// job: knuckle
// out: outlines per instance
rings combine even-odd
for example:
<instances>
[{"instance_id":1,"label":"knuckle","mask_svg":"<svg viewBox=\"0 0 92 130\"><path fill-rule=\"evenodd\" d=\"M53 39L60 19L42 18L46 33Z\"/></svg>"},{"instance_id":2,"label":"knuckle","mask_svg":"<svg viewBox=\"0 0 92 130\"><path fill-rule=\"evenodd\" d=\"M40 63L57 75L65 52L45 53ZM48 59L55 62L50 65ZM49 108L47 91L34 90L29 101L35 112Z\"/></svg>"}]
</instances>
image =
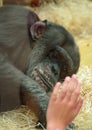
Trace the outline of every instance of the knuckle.
<instances>
[{"instance_id":1,"label":"knuckle","mask_svg":"<svg viewBox=\"0 0 92 130\"><path fill-rule=\"evenodd\" d=\"M61 92L63 93L66 93L66 90L64 89L63 88Z\"/></svg>"},{"instance_id":2,"label":"knuckle","mask_svg":"<svg viewBox=\"0 0 92 130\"><path fill-rule=\"evenodd\" d=\"M71 90L70 92L69 90L67 93L67 96L71 96L72 94Z\"/></svg>"},{"instance_id":3,"label":"knuckle","mask_svg":"<svg viewBox=\"0 0 92 130\"><path fill-rule=\"evenodd\" d=\"M63 88L61 91L61 93L65 94L66 93L66 89Z\"/></svg>"},{"instance_id":4,"label":"knuckle","mask_svg":"<svg viewBox=\"0 0 92 130\"><path fill-rule=\"evenodd\" d=\"M73 92L73 87L69 87L69 92L73 93L71 92Z\"/></svg>"},{"instance_id":5,"label":"knuckle","mask_svg":"<svg viewBox=\"0 0 92 130\"><path fill-rule=\"evenodd\" d=\"M72 108L73 108L74 104L72 101L69 103L69 107Z\"/></svg>"}]
</instances>

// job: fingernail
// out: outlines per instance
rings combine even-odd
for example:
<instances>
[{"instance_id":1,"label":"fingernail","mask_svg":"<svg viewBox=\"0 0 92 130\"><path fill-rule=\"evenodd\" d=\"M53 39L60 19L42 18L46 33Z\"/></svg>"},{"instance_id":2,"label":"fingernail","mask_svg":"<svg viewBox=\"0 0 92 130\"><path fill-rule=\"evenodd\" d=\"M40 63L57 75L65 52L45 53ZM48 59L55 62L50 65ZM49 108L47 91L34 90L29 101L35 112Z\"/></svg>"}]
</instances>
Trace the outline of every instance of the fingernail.
<instances>
[{"instance_id":1,"label":"fingernail","mask_svg":"<svg viewBox=\"0 0 92 130\"><path fill-rule=\"evenodd\" d=\"M76 78L76 74L74 74L73 73L72 78Z\"/></svg>"},{"instance_id":2,"label":"fingernail","mask_svg":"<svg viewBox=\"0 0 92 130\"><path fill-rule=\"evenodd\" d=\"M71 78L68 76L64 79L67 81L70 81Z\"/></svg>"}]
</instances>

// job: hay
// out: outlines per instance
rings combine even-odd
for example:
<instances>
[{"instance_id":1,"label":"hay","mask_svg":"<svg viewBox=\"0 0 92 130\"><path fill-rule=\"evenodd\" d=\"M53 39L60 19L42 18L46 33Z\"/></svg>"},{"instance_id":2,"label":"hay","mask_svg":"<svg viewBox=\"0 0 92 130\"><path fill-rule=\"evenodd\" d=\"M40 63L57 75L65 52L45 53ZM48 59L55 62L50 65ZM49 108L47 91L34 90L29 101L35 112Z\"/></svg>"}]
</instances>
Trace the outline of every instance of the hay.
<instances>
[{"instance_id":1,"label":"hay","mask_svg":"<svg viewBox=\"0 0 92 130\"><path fill-rule=\"evenodd\" d=\"M78 77L82 82L82 87L81 94L84 98L84 103L82 108L79 114L74 121L76 128L76 130L92 130L92 4L91 0L79 0L81 1L75 0L56 0L58 1L56 5L53 1L53 3L43 4L41 7L37 8L32 8L40 17L42 19L48 19L52 21L60 24L67 28L74 36L79 47L81 55L81 65L77 75ZM0 114L0 130L36 130L35 127L37 120L37 119L33 113L27 107L23 106L20 107L20 108L4 113Z\"/></svg>"},{"instance_id":2,"label":"hay","mask_svg":"<svg viewBox=\"0 0 92 130\"><path fill-rule=\"evenodd\" d=\"M32 8L40 17L42 19L47 19L64 26L67 29L76 37L84 38L84 37L88 38L92 36L92 28L91 30L92 26L92 2L87 0L58 0L58 4L52 3L48 3L47 5L43 5L39 8Z\"/></svg>"},{"instance_id":3,"label":"hay","mask_svg":"<svg viewBox=\"0 0 92 130\"><path fill-rule=\"evenodd\" d=\"M31 130L29 129L35 130L35 126L36 126L37 119L33 113L25 106L21 106L20 108L10 111L3 113L1 113L0 118L0 130Z\"/></svg>"},{"instance_id":4,"label":"hay","mask_svg":"<svg viewBox=\"0 0 92 130\"><path fill-rule=\"evenodd\" d=\"M74 122L76 126L76 130L92 130L92 67L84 66L82 67L81 67L77 75L78 75L79 80L83 81L82 82L81 96L82 95L84 99L84 102L81 110L79 114L74 121Z\"/></svg>"}]
</instances>

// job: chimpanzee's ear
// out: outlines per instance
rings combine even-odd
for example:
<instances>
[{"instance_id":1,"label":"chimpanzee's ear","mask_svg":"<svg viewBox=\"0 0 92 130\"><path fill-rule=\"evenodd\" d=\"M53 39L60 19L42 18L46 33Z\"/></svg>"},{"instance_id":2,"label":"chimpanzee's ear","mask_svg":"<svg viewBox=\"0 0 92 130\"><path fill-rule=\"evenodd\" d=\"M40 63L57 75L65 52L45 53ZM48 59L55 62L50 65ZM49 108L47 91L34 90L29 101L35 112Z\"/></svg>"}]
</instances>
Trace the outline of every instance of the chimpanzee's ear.
<instances>
[{"instance_id":1,"label":"chimpanzee's ear","mask_svg":"<svg viewBox=\"0 0 92 130\"><path fill-rule=\"evenodd\" d=\"M30 32L33 40L35 40L41 37L44 31L47 24L47 20L43 20L45 21L38 21L33 24L30 28Z\"/></svg>"}]
</instances>

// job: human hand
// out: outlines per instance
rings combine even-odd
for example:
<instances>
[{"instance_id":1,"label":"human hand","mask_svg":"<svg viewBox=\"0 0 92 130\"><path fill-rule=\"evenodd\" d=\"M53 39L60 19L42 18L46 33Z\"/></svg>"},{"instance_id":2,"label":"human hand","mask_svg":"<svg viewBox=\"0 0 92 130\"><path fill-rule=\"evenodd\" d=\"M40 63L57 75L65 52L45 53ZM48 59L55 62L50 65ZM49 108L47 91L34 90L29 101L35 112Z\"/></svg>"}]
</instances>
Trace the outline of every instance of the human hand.
<instances>
[{"instance_id":1,"label":"human hand","mask_svg":"<svg viewBox=\"0 0 92 130\"><path fill-rule=\"evenodd\" d=\"M64 130L69 123L71 123L71 122L77 115L78 114L81 107L83 103L83 100L80 96L79 98L80 92L81 83L77 80L76 75L74 75L70 78L71 77L66 77L64 83L63 82L61 93L60 91L59 95L57 94L59 89L61 85L59 82L56 84L51 97L48 105L47 114L47 130L54 130L56 128L59 130Z\"/></svg>"}]
</instances>

